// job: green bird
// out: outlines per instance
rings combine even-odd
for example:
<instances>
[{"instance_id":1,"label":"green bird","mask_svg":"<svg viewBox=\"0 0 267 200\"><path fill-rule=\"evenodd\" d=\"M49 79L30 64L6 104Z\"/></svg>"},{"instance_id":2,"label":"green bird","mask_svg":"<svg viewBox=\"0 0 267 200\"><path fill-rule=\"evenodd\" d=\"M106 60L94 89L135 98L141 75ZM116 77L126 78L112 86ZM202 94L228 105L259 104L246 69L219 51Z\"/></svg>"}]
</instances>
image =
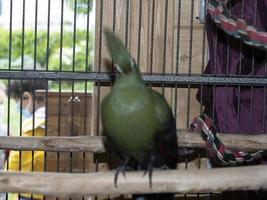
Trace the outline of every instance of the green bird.
<instances>
[{"instance_id":1,"label":"green bird","mask_svg":"<svg viewBox=\"0 0 267 200\"><path fill-rule=\"evenodd\" d=\"M121 171L125 176L125 172L128 167L140 170L145 170L145 174L149 173L150 187L151 185L152 172L154 168L175 169L177 161L177 146L176 123L170 107L162 95L146 86L141 77L138 67L125 47L120 39L107 28L104 31L108 51L112 59L114 65L119 73L116 77L114 84L109 94L103 100L101 104L101 113L103 128L108 144L112 147L124 163L116 170L114 182L116 188L118 175Z\"/></svg>"}]
</instances>

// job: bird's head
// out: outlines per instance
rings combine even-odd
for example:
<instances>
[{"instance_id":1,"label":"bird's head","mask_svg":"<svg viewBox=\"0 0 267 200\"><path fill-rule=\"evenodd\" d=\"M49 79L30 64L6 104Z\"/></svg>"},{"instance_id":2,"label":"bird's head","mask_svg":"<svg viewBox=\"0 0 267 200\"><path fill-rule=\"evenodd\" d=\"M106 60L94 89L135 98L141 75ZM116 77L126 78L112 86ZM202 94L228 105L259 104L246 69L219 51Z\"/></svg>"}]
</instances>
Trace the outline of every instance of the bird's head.
<instances>
[{"instance_id":1,"label":"bird's head","mask_svg":"<svg viewBox=\"0 0 267 200\"><path fill-rule=\"evenodd\" d=\"M138 70L137 66L134 60L131 56L129 52L122 42L119 37L114 34L110 29L106 28L104 29L104 33L106 40L106 45L109 53L112 59L112 63L108 61L108 65L112 65L113 64L117 70L120 74L126 74L136 73Z\"/></svg>"}]
</instances>

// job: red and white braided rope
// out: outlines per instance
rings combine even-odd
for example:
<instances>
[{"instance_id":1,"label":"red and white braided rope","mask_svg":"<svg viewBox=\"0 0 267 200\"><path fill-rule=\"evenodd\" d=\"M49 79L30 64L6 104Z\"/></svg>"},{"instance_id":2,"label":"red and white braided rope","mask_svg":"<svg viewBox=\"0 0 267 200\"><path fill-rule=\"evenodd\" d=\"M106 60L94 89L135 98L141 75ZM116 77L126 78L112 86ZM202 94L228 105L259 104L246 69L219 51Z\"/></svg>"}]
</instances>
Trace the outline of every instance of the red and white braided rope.
<instances>
[{"instance_id":1,"label":"red and white braided rope","mask_svg":"<svg viewBox=\"0 0 267 200\"><path fill-rule=\"evenodd\" d=\"M190 131L200 133L203 139L206 143L209 157L211 159L217 164L224 166L242 165L246 165L253 164L261 159L263 155L263 151L259 151L252 153L245 152L241 151L227 149L217 136L218 132L217 134L216 128L213 124L211 119L207 116L207 115L203 114L198 117L194 118L190 126Z\"/></svg>"},{"instance_id":2,"label":"red and white braided rope","mask_svg":"<svg viewBox=\"0 0 267 200\"><path fill-rule=\"evenodd\" d=\"M207 8L210 15L213 20L217 25L218 26L228 34L233 36L241 40L245 43L251 46L253 46L261 49L267 51L267 32L262 30L260 30L251 25L248 25L247 22L242 19L237 18L231 14L227 8L227 4L232 1L228 0L224 1L220 0L209 0L209 2Z\"/></svg>"}]
</instances>

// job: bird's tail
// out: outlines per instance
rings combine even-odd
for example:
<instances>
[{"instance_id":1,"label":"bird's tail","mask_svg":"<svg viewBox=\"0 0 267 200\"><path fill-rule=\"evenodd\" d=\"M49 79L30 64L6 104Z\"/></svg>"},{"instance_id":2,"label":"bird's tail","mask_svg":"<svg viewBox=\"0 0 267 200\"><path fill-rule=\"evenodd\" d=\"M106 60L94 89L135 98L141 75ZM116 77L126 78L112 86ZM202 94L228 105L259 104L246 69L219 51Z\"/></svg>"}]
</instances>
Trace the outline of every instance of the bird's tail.
<instances>
[{"instance_id":1,"label":"bird's tail","mask_svg":"<svg viewBox=\"0 0 267 200\"><path fill-rule=\"evenodd\" d=\"M104 28L104 33L106 40L106 45L109 53L117 70L121 73L125 73L126 74L132 71L132 69L136 68L136 66L130 54L127 49L122 42L119 37L114 34L110 29L106 28Z\"/></svg>"}]
</instances>

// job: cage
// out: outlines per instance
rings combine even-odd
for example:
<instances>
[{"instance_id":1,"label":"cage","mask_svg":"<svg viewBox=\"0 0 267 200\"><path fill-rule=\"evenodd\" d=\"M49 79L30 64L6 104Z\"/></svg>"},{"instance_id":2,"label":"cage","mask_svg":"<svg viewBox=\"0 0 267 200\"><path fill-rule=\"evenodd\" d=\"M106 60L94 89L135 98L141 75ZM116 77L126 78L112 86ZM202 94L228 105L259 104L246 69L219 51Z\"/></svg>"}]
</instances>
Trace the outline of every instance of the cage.
<instances>
[{"instance_id":1,"label":"cage","mask_svg":"<svg viewBox=\"0 0 267 200\"><path fill-rule=\"evenodd\" d=\"M120 37L139 67L143 79L148 86L162 94L172 109L177 128L179 153L177 170L200 171L204 174L211 168L218 168L219 186L210 181L209 188L188 186L185 193L178 188L174 199L250 199L266 199L267 179L264 174L266 169L259 163L263 163L266 146L266 124L267 20L265 12L267 5L267 0L126 0L0 0L0 69L0 76L3 86L0 90L7 91L3 101L0 100L3 134L0 140L1 153L6 155L6 161L2 161L7 171L28 171L32 174L0 172L0 192L4 192L1 199L131 199L131 193L122 190L108 194L111 184L89 183L91 193L79 193L87 184L84 179L98 180L96 172L106 172L117 167L119 160L114 152L106 152L101 141L103 134L100 112L100 104L111 88L117 72L106 68L104 60L110 59L103 34L104 27L108 27ZM212 135L191 134L188 130L201 113L205 113L212 121L208 130L203 128L206 122L203 118L202 134L216 134ZM239 165L254 165L239 174ZM215 146L212 150L208 143L211 139ZM225 166L231 166L230 171L223 171ZM74 185L63 188L69 181ZM198 183L204 185L205 177ZM27 110L32 113L27 117ZM216 171L211 177L216 177ZM205 137L208 145L204 143Z\"/></svg>"}]
</instances>

